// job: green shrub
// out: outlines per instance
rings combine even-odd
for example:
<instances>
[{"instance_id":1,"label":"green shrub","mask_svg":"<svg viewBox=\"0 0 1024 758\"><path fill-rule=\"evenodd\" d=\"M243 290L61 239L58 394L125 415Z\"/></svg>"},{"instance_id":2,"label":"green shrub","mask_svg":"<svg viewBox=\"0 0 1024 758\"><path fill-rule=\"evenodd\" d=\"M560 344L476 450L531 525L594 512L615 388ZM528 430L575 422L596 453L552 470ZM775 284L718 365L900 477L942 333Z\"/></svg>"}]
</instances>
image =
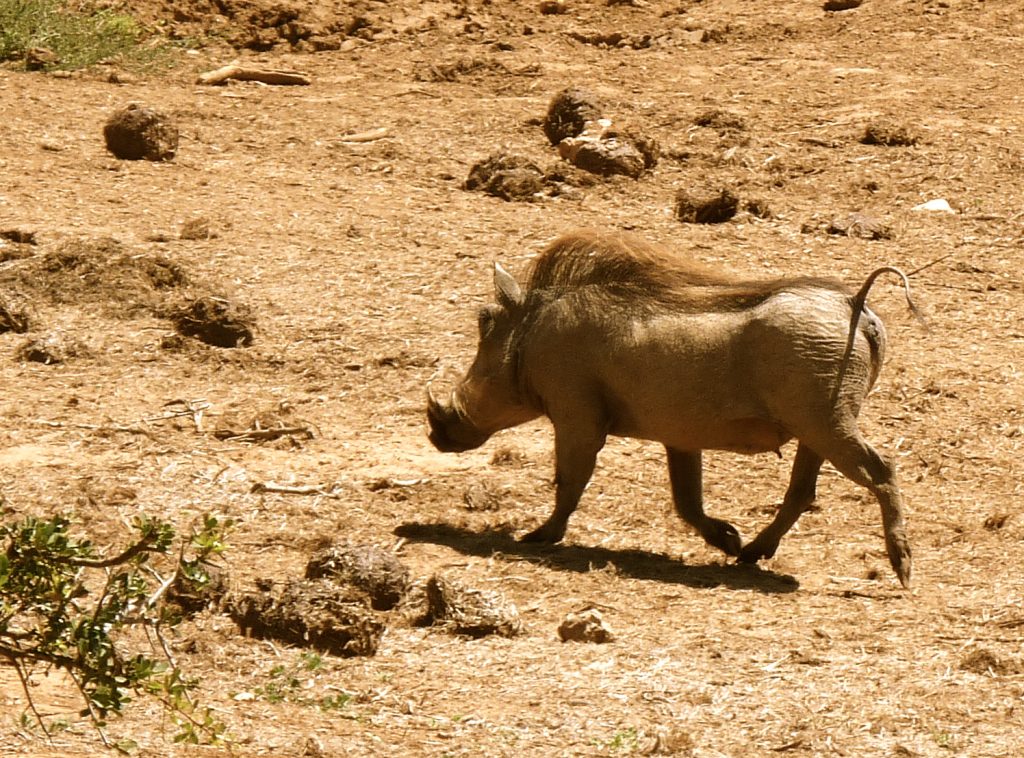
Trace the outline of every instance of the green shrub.
<instances>
[{"instance_id":1,"label":"green shrub","mask_svg":"<svg viewBox=\"0 0 1024 758\"><path fill-rule=\"evenodd\" d=\"M211 516L173 553L175 534L170 524L143 517L135 519L136 540L114 557L102 558L90 541L71 535L69 518L61 516L48 519L28 518L0 525L0 656L13 666L21 681L31 714L47 736L56 725L48 725L35 708L29 686L36 671L52 667L67 671L102 739L107 742L103 728L108 714L119 714L135 694L156 698L181 727L176 741L216 741L224 730L208 709L199 708L190 696L198 681L187 678L166 653L161 661L133 648L127 631L140 626L167 651L161 632L181 618L165 601L169 589L182 581L195 588L210 582L211 560L225 549L223 534L228 525ZM156 566L153 556L166 556Z\"/></svg>"}]
</instances>

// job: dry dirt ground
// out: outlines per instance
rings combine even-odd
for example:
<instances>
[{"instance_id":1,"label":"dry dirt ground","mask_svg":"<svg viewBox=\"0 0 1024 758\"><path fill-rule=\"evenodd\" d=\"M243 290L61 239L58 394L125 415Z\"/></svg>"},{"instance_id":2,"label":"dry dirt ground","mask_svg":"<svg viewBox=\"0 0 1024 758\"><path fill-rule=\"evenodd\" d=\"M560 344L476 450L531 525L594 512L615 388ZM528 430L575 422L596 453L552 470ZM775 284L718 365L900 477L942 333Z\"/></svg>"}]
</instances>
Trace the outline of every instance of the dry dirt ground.
<instances>
[{"instance_id":1,"label":"dry dirt ground","mask_svg":"<svg viewBox=\"0 0 1024 758\"><path fill-rule=\"evenodd\" d=\"M540 13L538 2L296 3L298 21L267 21L259 3L172 3L132 3L145 19L176 35L206 35L206 45L169 73L109 79L108 69L62 77L0 68L0 229L35 234L35 246L2 242L0 272L30 308L32 331L0 334L0 485L5 518L70 511L96 541L118 542L130 517L145 511L186 529L207 511L236 519L227 561L233 587L299 576L311 551L326 544L368 544L394 551L419 580L439 573L517 604L524 633L471 639L409 624L393 613L375 657L325 659L275 702L281 669L297 666L300 649L241 636L229 617L204 611L171 639L180 664L203 679L198 695L227 723L234 755L793 755L1016 756L1024 752L1024 557L1022 551L1024 251L1024 20L1018 0L868 0L855 10L825 13L820 2L566 0L563 13ZM656 444L612 439L563 545L541 549L514 541L552 508L550 427L540 422L501 434L476 453L440 455L426 441L423 391L428 378L466 367L475 347L475 310L491 298L490 267L498 259L517 275L555 235L579 225L632 230L709 262L763 276L795 272L839 276L854 285L883 263L914 271L913 288L931 329L913 320L895 283L876 284L871 302L889 326L890 358L862 416L866 436L899 461L916 561L913 590L901 590L885 560L877 506L865 492L826 467L814 510L758 569L734 565L686 530L672 512L662 451ZM567 85L584 86L661 144L661 161L640 179L607 178L531 202L511 202L461 188L472 164L499 150L527 157L545 169L560 164L538 125L552 96ZM61 297L41 279L14 275L70 241L103 255L164 256L198 283L251 307L258 326L252 346L228 350L174 337L168 320L120 290L79 282ZM753 535L782 499L792 445L783 458L706 455L708 508ZM63 725L52 743L18 721L26 703L9 672L2 672L0 754L90 754L97 741L67 691L40 681L39 707ZM133 100L166 112L182 133L177 157L168 163L120 162L106 152L100 131L111 110ZM672 214L675 192L708 181L769 207L767 219L745 211L722 225L681 224ZM221 755L223 749L172 746L173 729L153 706L139 701L109 727L113 737L134 736L142 755ZM308 73L311 86L195 85L195 75L232 60ZM210 430L260 413L301 421L314 438L221 442ZM555 630L568 612L596 606L616 636L609 644L561 643ZM46 365L18 358L23 342L55 331L78 348L62 364ZM861 212L890 227L889 240L827 234L828 221ZM866 126L885 118L918 134L912 146L862 144ZM163 420L175 400L209 403L201 430L188 414ZM265 482L320 487L323 495L253 492ZM733 129L694 124L712 109L741 117ZM932 199L947 199L954 213L912 211ZM344 135L385 128L386 138L349 142Z\"/></svg>"}]
</instances>

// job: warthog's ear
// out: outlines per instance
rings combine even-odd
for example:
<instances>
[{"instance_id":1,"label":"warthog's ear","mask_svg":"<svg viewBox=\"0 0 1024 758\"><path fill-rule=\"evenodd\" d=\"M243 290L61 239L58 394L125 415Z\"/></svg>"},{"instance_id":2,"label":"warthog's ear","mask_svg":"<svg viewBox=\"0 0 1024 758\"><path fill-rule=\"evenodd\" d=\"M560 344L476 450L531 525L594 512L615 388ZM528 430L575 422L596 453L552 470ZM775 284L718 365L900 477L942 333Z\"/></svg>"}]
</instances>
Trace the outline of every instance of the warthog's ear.
<instances>
[{"instance_id":1,"label":"warthog's ear","mask_svg":"<svg viewBox=\"0 0 1024 758\"><path fill-rule=\"evenodd\" d=\"M509 272L504 269L500 264L495 263L494 280L497 303L507 310L512 311L516 310L523 305L524 297L519 285Z\"/></svg>"}]
</instances>

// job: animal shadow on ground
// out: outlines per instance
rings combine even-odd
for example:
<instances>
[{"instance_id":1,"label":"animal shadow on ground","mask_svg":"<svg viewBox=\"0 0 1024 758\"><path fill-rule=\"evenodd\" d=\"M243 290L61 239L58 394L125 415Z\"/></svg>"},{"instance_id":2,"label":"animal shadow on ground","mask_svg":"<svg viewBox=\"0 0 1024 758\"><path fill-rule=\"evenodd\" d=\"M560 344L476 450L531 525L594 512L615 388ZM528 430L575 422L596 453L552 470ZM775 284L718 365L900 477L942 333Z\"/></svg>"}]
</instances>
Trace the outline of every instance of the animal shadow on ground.
<instances>
[{"instance_id":1,"label":"animal shadow on ground","mask_svg":"<svg viewBox=\"0 0 1024 758\"><path fill-rule=\"evenodd\" d=\"M762 569L754 565L743 564L723 565L718 564L690 565L664 555L641 550L627 550L577 545L544 545L518 542L508 530L475 531L443 523L403 523L393 531L397 536L413 542L443 545L467 555L490 557L500 554L563 571L583 573L613 565L620 575L630 578L701 588L724 587L735 590L753 590L768 594L792 593L800 587L795 577Z\"/></svg>"}]
</instances>

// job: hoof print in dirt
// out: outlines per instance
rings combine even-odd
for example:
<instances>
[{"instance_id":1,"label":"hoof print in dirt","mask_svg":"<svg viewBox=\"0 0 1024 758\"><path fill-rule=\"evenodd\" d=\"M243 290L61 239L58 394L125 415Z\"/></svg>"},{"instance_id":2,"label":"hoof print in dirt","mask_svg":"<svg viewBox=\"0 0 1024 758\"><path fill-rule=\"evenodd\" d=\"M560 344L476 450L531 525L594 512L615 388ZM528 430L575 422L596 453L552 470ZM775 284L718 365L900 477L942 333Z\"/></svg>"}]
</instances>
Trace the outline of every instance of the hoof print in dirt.
<instances>
[{"instance_id":1,"label":"hoof print in dirt","mask_svg":"<svg viewBox=\"0 0 1024 758\"><path fill-rule=\"evenodd\" d=\"M852 213L845 217L832 219L825 228L826 233L832 235L854 237L872 240L888 240L893 238L893 232L890 226L873 217L858 213Z\"/></svg>"},{"instance_id":2,"label":"hoof print in dirt","mask_svg":"<svg viewBox=\"0 0 1024 758\"><path fill-rule=\"evenodd\" d=\"M179 333L188 337L193 337L213 346L226 348L247 347L253 343L255 322L249 309L245 306L235 304L225 299L207 296L198 298L173 310L170 315L170 319Z\"/></svg>"},{"instance_id":3,"label":"hoof print in dirt","mask_svg":"<svg viewBox=\"0 0 1024 758\"><path fill-rule=\"evenodd\" d=\"M677 192L675 202L675 212L678 219L685 223L713 224L726 222L736 215L739 205L739 198L729 188L711 189L691 188L693 189L681 189Z\"/></svg>"},{"instance_id":4,"label":"hoof print in dirt","mask_svg":"<svg viewBox=\"0 0 1024 758\"><path fill-rule=\"evenodd\" d=\"M108 150L119 159L129 160L169 161L174 158L177 150L179 135L178 128L164 114L136 103L132 103L113 113L104 126L103 132Z\"/></svg>"},{"instance_id":5,"label":"hoof print in dirt","mask_svg":"<svg viewBox=\"0 0 1024 758\"><path fill-rule=\"evenodd\" d=\"M79 340L59 330L56 330L31 338L19 346L15 356L20 361L41 363L48 365L62 364L73 358L86 356L87 352L86 348Z\"/></svg>"},{"instance_id":6,"label":"hoof print in dirt","mask_svg":"<svg viewBox=\"0 0 1024 758\"><path fill-rule=\"evenodd\" d=\"M562 642L572 641L576 642L607 643L614 640L613 632L603 619L599 611L593 608L589 608L579 612L569 613L558 628L558 635Z\"/></svg>"},{"instance_id":7,"label":"hoof print in dirt","mask_svg":"<svg viewBox=\"0 0 1024 758\"><path fill-rule=\"evenodd\" d=\"M440 576L434 576L427 581L425 588L427 611L424 621L426 625L440 626L452 634L478 638L494 634L506 637L512 637L522 633L522 622L517 608L497 592L467 588L460 583Z\"/></svg>"},{"instance_id":8,"label":"hoof print in dirt","mask_svg":"<svg viewBox=\"0 0 1024 758\"><path fill-rule=\"evenodd\" d=\"M558 93L551 101L546 115L542 122L542 128L552 146L557 146L564 139L578 136L583 132L589 122L595 122L602 118L602 107L595 96L583 89L571 87Z\"/></svg>"},{"instance_id":9,"label":"hoof print in dirt","mask_svg":"<svg viewBox=\"0 0 1024 758\"><path fill-rule=\"evenodd\" d=\"M891 147L915 146L920 140L920 135L915 127L905 124L887 120L876 120L867 125L860 139L861 144Z\"/></svg>"},{"instance_id":10,"label":"hoof print in dirt","mask_svg":"<svg viewBox=\"0 0 1024 758\"><path fill-rule=\"evenodd\" d=\"M367 606L361 596L350 589L327 580L311 581L289 581L279 586L271 586L267 591L234 595L225 602L227 612L245 633L258 638L273 639L344 657L375 655L385 626L379 615Z\"/></svg>"},{"instance_id":11,"label":"hoof print in dirt","mask_svg":"<svg viewBox=\"0 0 1024 758\"><path fill-rule=\"evenodd\" d=\"M602 176L623 175L636 179L656 165L660 152L656 142L632 130L613 127L610 121L602 119L588 124L586 129L577 136L564 139L558 145L560 157L581 169Z\"/></svg>"},{"instance_id":12,"label":"hoof print in dirt","mask_svg":"<svg viewBox=\"0 0 1024 758\"><path fill-rule=\"evenodd\" d=\"M381 611L391 610L400 602L410 583L410 573L407 567L390 552L371 546L358 545L354 546L335 546L318 551L311 556L306 566L305 575L306 580L327 578L338 584L349 585L366 594L373 609Z\"/></svg>"},{"instance_id":13,"label":"hoof print in dirt","mask_svg":"<svg viewBox=\"0 0 1024 758\"><path fill-rule=\"evenodd\" d=\"M503 154L495 154L473 166L463 188L472 191L481 191L508 201L531 201L544 194L546 187L544 172L528 159L520 156Z\"/></svg>"}]
</instances>

